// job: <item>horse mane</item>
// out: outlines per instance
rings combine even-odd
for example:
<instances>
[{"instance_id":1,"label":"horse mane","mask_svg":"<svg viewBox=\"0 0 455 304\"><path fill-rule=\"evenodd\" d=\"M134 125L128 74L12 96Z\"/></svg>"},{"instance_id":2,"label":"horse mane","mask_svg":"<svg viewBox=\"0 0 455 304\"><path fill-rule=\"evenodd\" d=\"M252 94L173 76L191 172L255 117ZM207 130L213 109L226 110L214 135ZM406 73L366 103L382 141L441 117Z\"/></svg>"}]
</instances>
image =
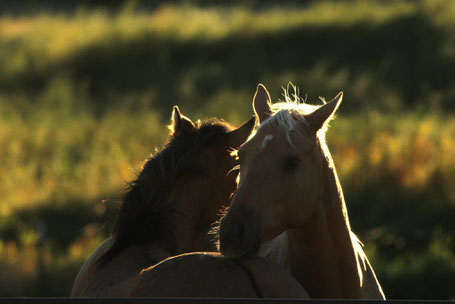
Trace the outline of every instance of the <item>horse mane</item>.
<instances>
[{"instance_id":1,"label":"horse mane","mask_svg":"<svg viewBox=\"0 0 455 304\"><path fill-rule=\"evenodd\" d=\"M188 174L203 175L207 174L201 164L195 163L194 159L201 150L225 139L228 133L232 128L228 123L217 119L212 119L202 122L198 121L194 130L176 134L171 133L167 143L161 151L146 160L142 166L142 170L134 181L128 183L126 191L121 201L121 206L117 216L114 228L115 239L109 250L96 261L101 268L105 265L122 251L133 244L143 246L164 241L168 244L171 244L170 253L174 255L179 253L178 245L173 230L173 218L180 212L170 208L169 202L180 198L170 198L169 195L174 185L181 176Z\"/></svg>"},{"instance_id":2,"label":"horse mane","mask_svg":"<svg viewBox=\"0 0 455 304\"><path fill-rule=\"evenodd\" d=\"M361 284L362 286L364 280L363 276L363 272L367 270L369 265L368 266L369 263L365 253L363 249L364 244L360 241L356 235L351 231L350 233L351 239L353 246L357 262L357 264L358 272Z\"/></svg>"},{"instance_id":3,"label":"horse mane","mask_svg":"<svg viewBox=\"0 0 455 304\"><path fill-rule=\"evenodd\" d=\"M258 129L267 124L274 124L284 131L287 137L289 143L292 147L293 145L290 138L291 131L298 131L302 129L301 127L302 123L307 129L312 129L305 116L313 112L326 103L324 98L320 97L320 100L324 103L321 105L314 105L306 103L304 99L299 96L299 91L297 87L290 82L287 88L283 88L283 96L285 100L276 103L270 104L271 114L269 118L262 122ZM326 123L317 133L317 137L321 143L325 143L325 135L328 125Z\"/></svg>"}]
</instances>

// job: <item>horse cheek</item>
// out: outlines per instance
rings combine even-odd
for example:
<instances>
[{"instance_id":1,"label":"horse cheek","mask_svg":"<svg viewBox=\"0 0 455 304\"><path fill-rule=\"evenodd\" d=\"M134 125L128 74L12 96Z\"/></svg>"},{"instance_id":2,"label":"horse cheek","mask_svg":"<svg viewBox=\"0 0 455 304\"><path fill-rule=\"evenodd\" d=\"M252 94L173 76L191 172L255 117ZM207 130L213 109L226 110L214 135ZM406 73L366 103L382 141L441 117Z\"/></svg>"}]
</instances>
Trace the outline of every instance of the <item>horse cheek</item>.
<instances>
[{"instance_id":1,"label":"horse cheek","mask_svg":"<svg viewBox=\"0 0 455 304\"><path fill-rule=\"evenodd\" d=\"M303 185L299 186L293 194L293 199L287 205L287 211L289 226L293 228L300 227L310 221L316 207L317 197L314 185L306 181ZM296 201L295 197L299 197L302 198Z\"/></svg>"}]
</instances>

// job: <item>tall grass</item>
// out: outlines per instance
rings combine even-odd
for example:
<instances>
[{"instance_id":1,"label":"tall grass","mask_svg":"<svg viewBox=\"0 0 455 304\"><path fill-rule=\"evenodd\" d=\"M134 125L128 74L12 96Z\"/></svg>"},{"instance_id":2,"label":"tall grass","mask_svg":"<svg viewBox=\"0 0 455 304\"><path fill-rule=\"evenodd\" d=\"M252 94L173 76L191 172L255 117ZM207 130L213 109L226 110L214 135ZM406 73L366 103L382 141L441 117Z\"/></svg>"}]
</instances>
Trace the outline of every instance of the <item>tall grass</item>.
<instances>
[{"instance_id":1,"label":"tall grass","mask_svg":"<svg viewBox=\"0 0 455 304\"><path fill-rule=\"evenodd\" d=\"M194 119L217 116L237 125L251 115L251 99L258 82L264 82L276 100L281 95L281 87L292 80L311 103L320 95L330 98L343 89L345 96L338 117L329 129L328 140L344 190L353 228L364 242L387 295L393 298L423 298L446 299L455 297L449 282L455 281L454 249L455 183L455 132L453 76L455 72L455 37L452 30L455 5L450 1L315 1L308 5L266 5L258 7L239 3L233 6L219 5L164 4L147 11L131 2L119 11L79 9L71 13L44 13L0 17L0 262L0 296L68 296L77 271L83 261L108 233L116 201L126 184L140 169L141 162L164 143L172 105L179 104L183 113Z\"/></svg>"}]
</instances>

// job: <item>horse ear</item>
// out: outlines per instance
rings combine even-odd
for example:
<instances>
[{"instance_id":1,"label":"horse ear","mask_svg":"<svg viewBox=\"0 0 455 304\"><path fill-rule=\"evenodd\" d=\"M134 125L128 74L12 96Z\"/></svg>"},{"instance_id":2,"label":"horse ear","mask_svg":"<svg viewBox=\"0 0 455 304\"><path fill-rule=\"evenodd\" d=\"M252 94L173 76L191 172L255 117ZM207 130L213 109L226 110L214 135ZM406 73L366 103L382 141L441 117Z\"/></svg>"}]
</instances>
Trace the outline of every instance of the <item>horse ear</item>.
<instances>
[{"instance_id":1,"label":"horse ear","mask_svg":"<svg viewBox=\"0 0 455 304\"><path fill-rule=\"evenodd\" d=\"M267 90L263 84L258 84L256 92L253 99L253 107L255 114L258 118L259 119L259 123L261 123L271 115L271 100L269 92Z\"/></svg>"},{"instance_id":2,"label":"horse ear","mask_svg":"<svg viewBox=\"0 0 455 304\"><path fill-rule=\"evenodd\" d=\"M230 146L235 149L239 148L248 138L252 131L255 125L256 120L254 115L253 117L238 128L228 133L229 137Z\"/></svg>"},{"instance_id":3,"label":"horse ear","mask_svg":"<svg viewBox=\"0 0 455 304\"><path fill-rule=\"evenodd\" d=\"M343 96L343 92L339 92L335 98L329 102L319 108L310 114L306 115L306 119L313 128L316 131L324 127L330 120L340 104Z\"/></svg>"},{"instance_id":4,"label":"horse ear","mask_svg":"<svg viewBox=\"0 0 455 304\"><path fill-rule=\"evenodd\" d=\"M195 126L193 122L187 117L182 114L181 113L178 106L174 106L171 118L171 126L170 124L171 135L176 135L189 132L195 129Z\"/></svg>"}]
</instances>

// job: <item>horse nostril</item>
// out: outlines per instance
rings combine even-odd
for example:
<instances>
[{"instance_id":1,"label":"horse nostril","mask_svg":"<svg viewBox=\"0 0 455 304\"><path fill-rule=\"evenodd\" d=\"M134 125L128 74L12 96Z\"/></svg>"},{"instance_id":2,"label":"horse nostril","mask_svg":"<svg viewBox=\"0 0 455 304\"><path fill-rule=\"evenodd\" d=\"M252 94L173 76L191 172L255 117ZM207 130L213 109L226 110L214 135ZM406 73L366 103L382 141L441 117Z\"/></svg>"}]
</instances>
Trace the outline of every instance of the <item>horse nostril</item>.
<instances>
[{"instance_id":1,"label":"horse nostril","mask_svg":"<svg viewBox=\"0 0 455 304\"><path fill-rule=\"evenodd\" d=\"M231 226L222 228L220 232L220 240L222 244L229 245L227 244L232 245L240 241L245 237L246 231L246 225L242 223L235 223L233 226L231 222Z\"/></svg>"}]
</instances>

